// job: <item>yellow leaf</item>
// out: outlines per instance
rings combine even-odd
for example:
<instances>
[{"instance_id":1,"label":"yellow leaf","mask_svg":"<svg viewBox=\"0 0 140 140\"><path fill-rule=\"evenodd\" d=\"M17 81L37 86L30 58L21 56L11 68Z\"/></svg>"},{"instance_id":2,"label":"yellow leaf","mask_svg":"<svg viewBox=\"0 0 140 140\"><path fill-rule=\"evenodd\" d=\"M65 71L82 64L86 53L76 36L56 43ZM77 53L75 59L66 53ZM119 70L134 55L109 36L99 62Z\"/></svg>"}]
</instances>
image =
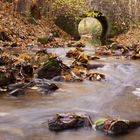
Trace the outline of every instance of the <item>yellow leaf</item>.
<instances>
[{"instance_id":1,"label":"yellow leaf","mask_svg":"<svg viewBox=\"0 0 140 140\"><path fill-rule=\"evenodd\" d=\"M28 54L24 53L20 55L19 58L20 59L30 59L30 56Z\"/></svg>"}]
</instances>

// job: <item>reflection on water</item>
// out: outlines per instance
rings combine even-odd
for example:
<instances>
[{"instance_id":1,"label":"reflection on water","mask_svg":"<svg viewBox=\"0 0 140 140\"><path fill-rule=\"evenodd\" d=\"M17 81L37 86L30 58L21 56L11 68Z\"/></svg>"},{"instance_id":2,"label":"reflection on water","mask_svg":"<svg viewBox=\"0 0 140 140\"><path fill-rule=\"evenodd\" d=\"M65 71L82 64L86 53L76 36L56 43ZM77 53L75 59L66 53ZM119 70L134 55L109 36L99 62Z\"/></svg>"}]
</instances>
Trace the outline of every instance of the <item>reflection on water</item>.
<instances>
[{"instance_id":1,"label":"reflection on water","mask_svg":"<svg viewBox=\"0 0 140 140\"><path fill-rule=\"evenodd\" d=\"M106 80L101 82L95 82L85 81L82 83L59 83L60 89L53 94L48 96L43 96L36 92L28 94L26 96L19 99L1 96L0 103L0 140L57 140L108 140L115 140L113 139L122 140L139 140L140 132L140 128L127 135L119 137L110 137L105 135L101 132L95 132L92 130L86 128L78 130L69 131L65 131L61 133L53 133L49 131L45 122L54 114L58 112L65 112L69 111L80 112L85 112L88 114L90 114L93 120L99 117L107 117L109 116L126 118L127 119L138 120L140 117L140 101L137 95L133 94L136 90L138 93L140 86L140 62L136 61L129 61L112 58L103 58L91 63L101 63L105 65L103 68L100 68L96 71L106 74ZM73 60L70 59L66 59L65 56L66 49L60 48L62 49L50 49L49 51L55 52L61 56L65 63L69 63ZM94 54L92 46L88 48L85 48L85 51L90 54Z\"/></svg>"}]
</instances>

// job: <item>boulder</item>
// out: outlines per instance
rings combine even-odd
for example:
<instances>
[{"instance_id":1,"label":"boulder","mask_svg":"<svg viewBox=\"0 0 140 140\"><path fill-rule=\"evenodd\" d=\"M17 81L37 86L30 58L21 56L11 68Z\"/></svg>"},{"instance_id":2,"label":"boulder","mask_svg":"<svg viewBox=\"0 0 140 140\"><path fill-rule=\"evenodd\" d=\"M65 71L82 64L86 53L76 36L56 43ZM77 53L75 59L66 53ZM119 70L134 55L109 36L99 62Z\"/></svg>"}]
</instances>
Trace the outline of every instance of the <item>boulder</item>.
<instances>
[{"instance_id":1,"label":"boulder","mask_svg":"<svg viewBox=\"0 0 140 140\"><path fill-rule=\"evenodd\" d=\"M86 122L88 126L89 124L87 118L88 117L84 114L72 113L57 113L55 117L48 121L48 125L50 130L53 131L59 131L63 130L70 129L78 128L86 126Z\"/></svg>"},{"instance_id":2,"label":"boulder","mask_svg":"<svg viewBox=\"0 0 140 140\"><path fill-rule=\"evenodd\" d=\"M56 59L52 59L54 60L50 60L44 64L40 70L38 72L38 78L40 78L43 79L41 78L51 79L55 77L56 76L62 75L61 74L62 68L61 67L61 63Z\"/></svg>"}]
</instances>

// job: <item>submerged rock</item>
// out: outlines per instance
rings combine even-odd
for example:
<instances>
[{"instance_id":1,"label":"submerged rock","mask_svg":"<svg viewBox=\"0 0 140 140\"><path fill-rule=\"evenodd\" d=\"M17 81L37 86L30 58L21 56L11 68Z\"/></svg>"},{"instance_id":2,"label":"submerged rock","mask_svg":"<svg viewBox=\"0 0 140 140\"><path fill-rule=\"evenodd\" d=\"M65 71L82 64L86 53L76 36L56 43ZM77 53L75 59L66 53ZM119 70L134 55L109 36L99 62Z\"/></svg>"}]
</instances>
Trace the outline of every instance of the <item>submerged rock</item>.
<instances>
[{"instance_id":1,"label":"submerged rock","mask_svg":"<svg viewBox=\"0 0 140 140\"><path fill-rule=\"evenodd\" d=\"M23 89L16 89L12 91L9 93L9 95L17 97L25 95L25 90Z\"/></svg>"},{"instance_id":2,"label":"submerged rock","mask_svg":"<svg viewBox=\"0 0 140 140\"><path fill-rule=\"evenodd\" d=\"M16 96L17 97L23 95L27 95L25 94L28 89L34 89L38 91L42 94L42 93L45 94L49 94L57 90L58 89L59 89L57 85L53 83L49 83L46 79L34 79L34 80L28 83L20 83L10 84L8 87L8 92L9 92L8 94L12 96Z\"/></svg>"},{"instance_id":3,"label":"submerged rock","mask_svg":"<svg viewBox=\"0 0 140 140\"><path fill-rule=\"evenodd\" d=\"M90 64L86 65L86 66L88 70L91 69L96 69L104 67L104 64Z\"/></svg>"},{"instance_id":4,"label":"submerged rock","mask_svg":"<svg viewBox=\"0 0 140 140\"><path fill-rule=\"evenodd\" d=\"M50 94L55 91L59 89L59 88L56 84L52 83L51 84L48 80L44 79L34 79L34 83L35 83L34 87L37 87L37 90L43 94Z\"/></svg>"},{"instance_id":5,"label":"submerged rock","mask_svg":"<svg viewBox=\"0 0 140 140\"><path fill-rule=\"evenodd\" d=\"M14 91L12 90L23 88L21 87L25 86L25 83L14 83L16 84L12 84L8 85L7 89L9 90L7 91Z\"/></svg>"},{"instance_id":6,"label":"submerged rock","mask_svg":"<svg viewBox=\"0 0 140 140\"><path fill-rule=\"evenodd\" d=\"M48 122L49 129L52 131L59 131L68 129L81 128L79 127L89 126L89 123L86 115L85 114L71 113L58 113L60 114L56 114L56 116L50 120Z\"/></svg>"},{"instance_id":7,"label":"submerged rock","mask_svg":"<svg viewBox=\"0 0 140 140\"><path fill-rule=\"evenodd\" d=\"M30 81L32 82L26 83L20 83L10 84L8 87L8 94L11 96L20 97L18 96L25 95L26 91L28 88L33 86L34 84L34 82Z\"/></svg>"}]
</instances>

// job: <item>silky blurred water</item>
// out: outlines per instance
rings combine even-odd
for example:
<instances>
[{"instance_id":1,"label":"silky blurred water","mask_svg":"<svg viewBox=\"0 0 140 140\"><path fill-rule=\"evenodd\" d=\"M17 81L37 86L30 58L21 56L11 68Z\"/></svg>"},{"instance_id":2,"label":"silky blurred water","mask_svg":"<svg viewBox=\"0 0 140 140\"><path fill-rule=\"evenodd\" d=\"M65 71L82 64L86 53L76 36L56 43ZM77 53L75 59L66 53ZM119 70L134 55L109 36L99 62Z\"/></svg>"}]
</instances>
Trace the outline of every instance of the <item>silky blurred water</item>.
<instances>
[{"instance_id":1,"label":"silky blurred water","mask_svg":"<svg viewBox=\"0 0 140 140\"><path fill-rule=\"evenodd\" d=\"M140 61L132 61L120 58L110 57L104 57L99 60L90 62L93 63L105 64L105 66L96 70L106 75L106 79L103 81L86 81L79 83L57 83L60 89L54 93L50 95L42 95L37 92L30 93L23 97L17 99L4 96L1 96L0 101L0 140L65 140L115 140L139 140L140 134L140 129L134 130L129 134L122 136L116 137L112 137L108 136L101 132L91 130L87 128L76 130L69 130L62 132L58 133L50 132L47 126L47 120L52 117L55 113L62 112L81 112L89 114L93 120L100 117L111 117L128 119L133 120L140 120L140 98L133 91L139 91L140 85ZM57 53L66 64L70 64L72 60L65 57L65 53L69 49L60 48L47 50L50 52ZM84 48L87 54L94 54L94 48L90 46Z\"/></svg>"}]
</instances>

